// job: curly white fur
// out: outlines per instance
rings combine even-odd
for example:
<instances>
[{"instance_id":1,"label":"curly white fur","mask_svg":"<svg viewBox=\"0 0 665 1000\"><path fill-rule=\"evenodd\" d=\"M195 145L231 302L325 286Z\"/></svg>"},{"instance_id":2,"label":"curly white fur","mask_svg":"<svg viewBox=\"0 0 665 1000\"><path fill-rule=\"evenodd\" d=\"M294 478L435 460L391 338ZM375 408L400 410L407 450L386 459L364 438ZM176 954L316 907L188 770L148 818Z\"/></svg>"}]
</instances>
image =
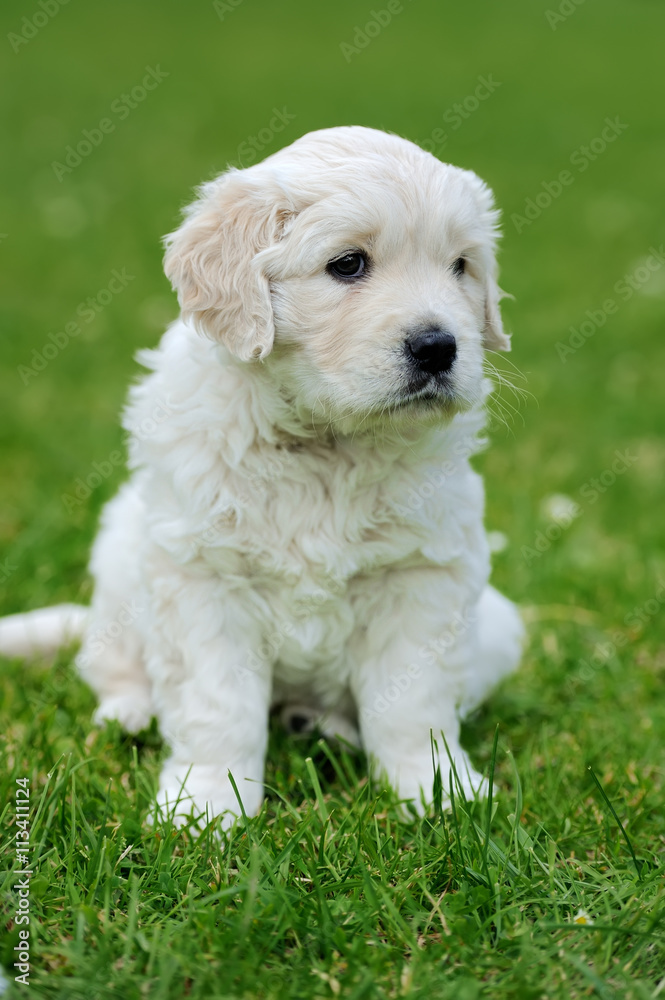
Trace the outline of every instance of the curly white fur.
<instances>
[{"instance_id":1,"label":"curly white fur","mask_svg":"<svg viewBox=\"0 0 665 1000\"><path fill-rule=\"evenodd\" d=\"M489 586L489 554L483 526L483 484L469 464L484 424L483 348L508 349L501 325L494 253L498 223L491 192L473 173L446 165L401 138L352 126L312 133L254 167L232 170L204 186L180 229L167 238L166 271L178 292L183 312L156 349L140 355L150 372L131 392L125 417L133 476L105 510L91 565L96 587L78 667L101 699L96 719L114 718L136 731L156 715L172 752L162 771L159 799L164 807L236 815L239 807L227 772L233 773L248 814L260 808L270 706L296 704L319 715L323 729L354 740L357 728L376 775L420 807L432 798L431 732L438 741L444 789L450 768L441 733L468 789L481 784L459 744L459 721L519 659L523 628L513 605ZM411 391L404 345L410 331L424 328L452 331L458 349L449 377L430 392ZM329 260L359 250L371 264L362 282L346 283L329 274ZM463 257L464 274L452 265Z\"/></svg>"}]
</instances>

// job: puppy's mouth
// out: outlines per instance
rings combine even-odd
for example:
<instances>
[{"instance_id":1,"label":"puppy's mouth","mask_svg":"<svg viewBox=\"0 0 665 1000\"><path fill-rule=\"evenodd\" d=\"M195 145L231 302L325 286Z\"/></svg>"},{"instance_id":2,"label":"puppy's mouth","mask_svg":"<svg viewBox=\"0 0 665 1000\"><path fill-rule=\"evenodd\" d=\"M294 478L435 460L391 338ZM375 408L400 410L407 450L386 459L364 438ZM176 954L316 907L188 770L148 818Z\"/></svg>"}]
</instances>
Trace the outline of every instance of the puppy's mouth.
<instances>
[{"instance_id":1,"label":"puppy's mouth","mask_svg":"<svg viewBox=\"0 0 665 1000\"><path fill-rule=\"evenodd\" d=\"M453 389L450 378L439 376L435 378L430 378L415 384L413 380L406 386L400 396L392 405L391 409L417 409L421 407L430 411L438 409L447 412L457 409L461 405Z\"/></svg>"}]
</instances>

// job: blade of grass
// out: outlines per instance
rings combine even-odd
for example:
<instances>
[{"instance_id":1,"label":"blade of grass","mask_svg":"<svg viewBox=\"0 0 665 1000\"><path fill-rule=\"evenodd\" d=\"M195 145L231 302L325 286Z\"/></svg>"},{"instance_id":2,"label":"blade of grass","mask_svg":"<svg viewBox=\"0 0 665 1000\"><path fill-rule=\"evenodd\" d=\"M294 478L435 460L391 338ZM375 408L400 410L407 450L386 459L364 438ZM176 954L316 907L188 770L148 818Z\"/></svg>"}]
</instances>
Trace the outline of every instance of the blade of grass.
<instances>
[{"instance_id":1,"label":"blade of grass","mask_svg":"<svg viewBox=\"0 0 665 1000\"><path fill-rule=\"evenodd\" d=\"M591 766L588 769L601 795L611 812L625 840L636 870L638 880L642 882L641 866L636 856L630 839L616 811Z\"/></svg>"}]
</instances>

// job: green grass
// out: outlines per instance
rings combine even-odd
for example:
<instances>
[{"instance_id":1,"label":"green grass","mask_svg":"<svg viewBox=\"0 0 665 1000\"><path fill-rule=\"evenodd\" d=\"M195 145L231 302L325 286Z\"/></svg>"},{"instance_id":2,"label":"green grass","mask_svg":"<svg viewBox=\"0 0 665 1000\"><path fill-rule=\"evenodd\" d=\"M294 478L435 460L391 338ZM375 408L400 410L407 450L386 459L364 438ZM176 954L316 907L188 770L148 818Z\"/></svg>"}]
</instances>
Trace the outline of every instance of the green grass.
<instances>
[{"instance_id":1,"label":"green grass","mask_svg":"<svg viewBox=\"0 0 665 1000\"><path fill-rule=\"evenodd\" d=\"M31 993L66 998L416 997L487 998L656 998L665 975L664 888L665 581L663 343L664 266L627 296L614 287L665 241L662 45L665 11L655 0L588 0L554 30L534 0L457 5L415 0L347 63L340 49L369 18L372 5L242 2L220 19L210 3L68 4L15 53L7 37L40 7L8 0L2 10L0 213L0 444L3 460L0 514L0 610L5 613L65 600L88 600L87 555L101 506L124 477L120 466L75 507L62 499L124 443L116 420L139 347L154 344L177 308L161 271L160 236L174 227L192 186L223 168L284 107L296 117L265 146L266 154L311 128L354 122L386 128L425 143L439 127L449 133L441 157L477 170L492 185L505 215L501 284L516 297L503 305L517 364L531 394L479 461L488 486L488 527L505 533L510 544L495 557L495 582L528 609L531 641L522 669L465 727L464 742L478 767L494 773L493 806L457 803L457 813L406 822L390 797L367 787L364 758L272 732L265 810L224 841L147 824L162 748L156 731L135 744L114 727L99 732L89 725L94 702L64 654L52 670L4 663L0 715L3 858L12 867L16 777L30 777L33 845ZM35 376L20 377L48 342L123 268L134 278L70 342ZM109 114L117 128L60 182L50 164ZM574 181L521 233L511 218L567 168ZM157 64L169 75L124 120L110 108ZM610 297L618 306L564 364L557 347ZM570 158L617 117L629 127L581 173ZM456 128L443 116L490 74L501 85ZM0 960L11 968L17 898L8 874L0 892L7 919ZM578 504L578 514L562 532L552 530L551 495L564 493ZM611 481L616 451L629 454L628 468ZM580 908L594 923L573 923Z\"/></svg>"},{"instance_id":2,"label":"green grass","mask_svg":"<svg viewBox=\"0 0 665 1000\"><path fill-rule=\"evenodd\" d=\"M489 806L456 801L455 812L406 822L389 795L373 793L365 779L363 761L312 739L293 742L274 732L267 778L269 794L261 816L241 823L226 841L165 825L147 826L161 749L153 731L139 747L113 726L92 734L87 721L93 702L64 659L35 684L23 685L21 667L13 669L8 708L14 722L4 736L11 749L4 821L7 825L13 809L13 778L30 777L32 793L32 841L36 862L31 882L31 915L37 941L31 989L41 996L69 998L230 997L426 996L439 998L585 996L648 998L661 973L665 949L659 926L663 913L662 850L662 794L651 768L632 761L616 775L609 774L600 721L589 711L584 732L565 731L545 708L535 718L524 715L525 704L532 704L535 678L530 664L515 691L492 707L506 721L494 753L489 715L475 721L469 740L494 775L494 802ZM590 760L629 831L629 848L606 801L585 771ZM19 932L8 934L2 957L7 964ZM581 909L594 923L574 923ZM565 672L557 668L558 688L565 689ZM631 725L625 719L621 736L627 740Z\"/></svg>"}]
</instances>

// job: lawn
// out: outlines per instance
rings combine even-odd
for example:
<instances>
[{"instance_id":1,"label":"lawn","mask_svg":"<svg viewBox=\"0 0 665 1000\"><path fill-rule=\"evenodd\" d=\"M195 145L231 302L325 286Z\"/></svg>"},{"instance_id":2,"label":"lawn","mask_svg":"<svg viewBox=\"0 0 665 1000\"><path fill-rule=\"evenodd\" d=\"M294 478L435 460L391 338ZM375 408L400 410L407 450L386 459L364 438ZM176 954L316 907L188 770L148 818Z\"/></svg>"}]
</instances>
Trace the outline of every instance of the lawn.
<instances>
[{"instance_id":1,"label":"lawn","mask_svg":"<svg viewBox=\"0 0 665 1000\"><path fill-rule=\"evenodd\" d=\"M503 390L493 407L492 446L478 459L488 487L487 526L502 542L494 557L494 581L525 608L531 641L521 669L465 726L464 741L477 767L493 776L493 800L406 822L391 797L368 786L364 758L312 738L288 740L276 727L272 733L265 808L225 840L148 822L163 746L155 729L134 742L115 727L92 729L93 700L64 651L54 666L3 662L0 714L4 934L0 948L11 995L57 998L397 998L656 998L665 986L665 565L664 408L665 209L662 194L665 139L661 68L665 10L657 0L443 4L430 0L325 5L261 0L95 4L5 0L2 11L0 211L0 436L3 464L0 518L0 612L5 613L91 596L86 561L101 506L124 478L118 417L128 382L138 374L134 351L155 344L177 306L161 270L160 237L174 227L193 186L232 163L244 166L313 128L354 122L396 131L488 180L505 215L501 264L506 324L513 332L513 376L528 395ZM18 788L30 790L30 986L13 983L21 898L14 874Z\"/></svg>"}]
</instances>

